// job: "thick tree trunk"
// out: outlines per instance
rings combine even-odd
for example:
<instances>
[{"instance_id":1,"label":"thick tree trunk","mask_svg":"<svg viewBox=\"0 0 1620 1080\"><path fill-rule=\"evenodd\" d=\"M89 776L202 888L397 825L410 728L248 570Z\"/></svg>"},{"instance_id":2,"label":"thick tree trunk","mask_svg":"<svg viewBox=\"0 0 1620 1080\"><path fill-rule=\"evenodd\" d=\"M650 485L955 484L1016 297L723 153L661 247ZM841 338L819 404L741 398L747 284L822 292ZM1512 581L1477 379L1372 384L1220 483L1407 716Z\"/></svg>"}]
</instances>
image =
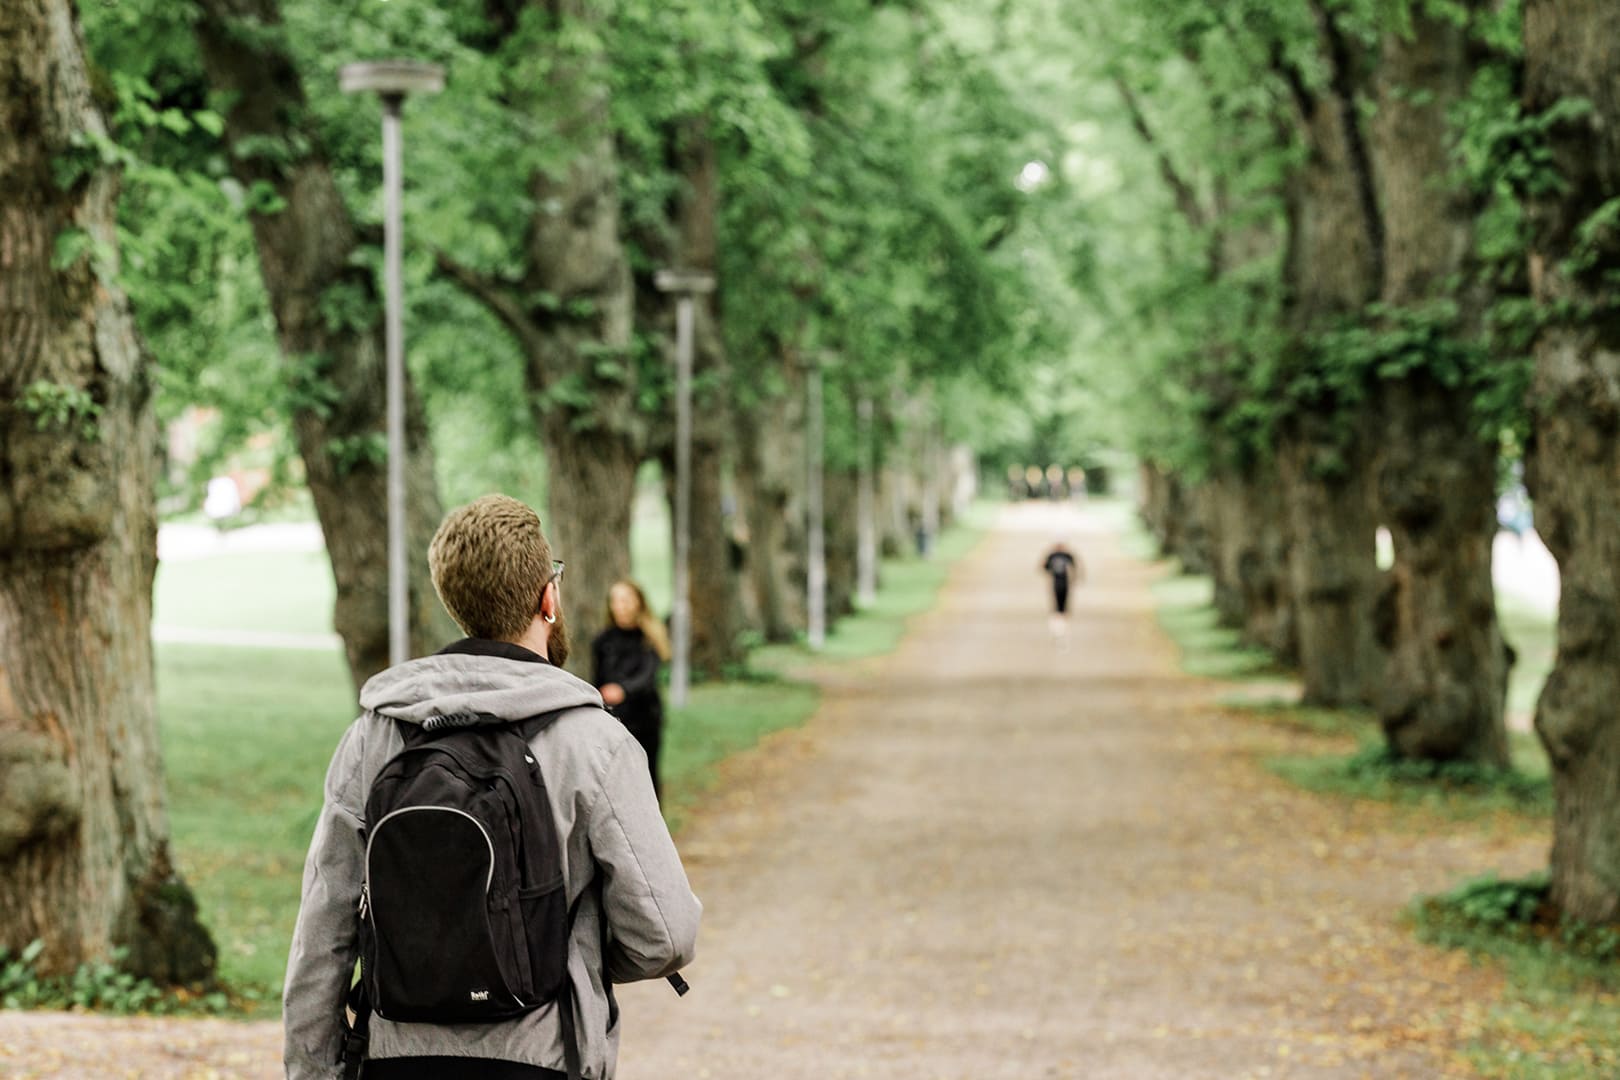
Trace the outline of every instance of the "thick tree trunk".
<instances>
[{"instance_id":1,"label":"thick tree trunk","mask_svg":"<svg viewBox=\"0 0 1620 1080\"><path fill-rule=\"evenodd\" d=\"M1238 468L1213 469L1199 491L1204 502L1203 515L1208 527L1210 555L1210 573L1213 584L1213 603L1221 624L1232 627L1241 627L1245 620L1242 566L1244 554L1252 547L1256 539L1248 519L1244 480Z\"/></svg>"},{"instance_id":2,"label":"thick tree trunk","mask_svg":"<svg viewBox=\"0 0 1620 1080\"><path fill-rule=\"evenodd\" d=\"M156 714L150 627L157 540L153 490L158 452L150 370L117 278L116 176L87 162L79 138L108 136L92 95L78 23L69 0L15 0L0 7L0 340L0 946L16 952L35 939L44 941L39 970L60 973L128 947L127 968L167 984L211 980L216 950L171 859ZM86 163L86 170L64 184L58 173L65 162Z\"/></svg>"},{"instance_id":3,"label":"thick tree trunk","mask_svg":"<svg viewBox=\"0 0 1620 1080\"><path fill-rule=\"evenodd\" d=\"M1376 520L1373 510L1372 475L1363 438L1351 438L1352 456L1347 456L1332 434L1318 426L1336 422L1308 414L1292 421L1282 439L1278 461L1293 547L1290 562L1303 695L1306 704L1335 707L1369 703L1383 664L1373 634L1373 612L1380 591L1375 548Z\"/></svg>"},{"instance_id":4,"label":"thick tree trunk","mask_svg":"<svg viewBox=\"0 0 1620 1080\"><path fill-rule=\"evenodd\" d=\"M788 392L737 415L738 455L737 487L750 534L745 561L748 575L758 600L766 639L775 642L792 641L805 627L804 505L802 495L804 485L802 381L795 364L788 364Z\"/></svg>"},{"instance_id":5,"label":"thick tree trunk","mask_svg":"<svg viewBox=\"0 0 1620 1080\"><path fill-rule=\"evenodd\" d=\"M827 610L829 622L855 613L858 553L857 503L858 495L858 473L852 469L828 467L824 480L824 496L826 512Z\"/></svg>"},{"instance_id":6,"label":"thick tree trunk","mask_svg":"<svg viewBox=\"0 0 1620 1080\"><path fill-rule=\"evenodd\" d=\"M725 348L715 314L714 293L695 297L694 416L692 458L690 576L691 584L691 662L693 673L715 678L742 656L738 641L739 583L725 526L723 473L732 416L725 388L729 375ZM681 125L672 135L671 156L685 186L675 205L673 265L716 273L716 233L719 193L715 148L702 122ZM674 449L671 443L663 455L668 477L674 478ZM666 314L672 301L661 294L648 298ZM674 327L666 316L656 321L671 335Z\"/></svg>"},{"instance_id":7,"label":"thick tree trunk","mask_svg":"<svg viewBox=\"0 0 1620 1080\"><path fill-rule=\"evenodd\" d=\"M878 519L881 556L888 558L901 557L908 549L908 539L906 531L907 513L907 502L904 473L889 461L879 471ZM890 458L898 452L890 450Z\"/></svg>"},{"instance_id":8,"label":"thick tree trunk","mask_svg":"<svg viewBox=\"0 0 1620 1080\"><path fill-rule=\"evenodd\" d=\"M1171 473L1168 478L1170 489L1168 512L1173 520L1169 531L1174 544L1169 550L1180 562L1186 574L1207 574L1211 564L1210 534L1204 514L1204 502L1199 487L1190 483L1179 473Z\"/></svg>"},{"instance_id":9,"label":"thick tree trunk","mask_svg":"<svg viewBox=\"0 0 1620 1080\"><path fill-rule=\"evenodd\" d=\"M604 628L607 593L614 581L629 574L634 473L647 440L637 409L631 359L634 289L621 234L619 178L604 57L583 44L594 40L604 15L591 0L557 0L533 4L551 32L574 31L577 48L551 57L542 83L518 88L535 96L514 106L534 110L528 121L548 124L573 153L567 163L531 174L527 193L532 212L523 242L521 280L505 281L477 271L440 252L438 266L502 321L524 350L526 388L550 467L545 529L558 557L569 564L564 586L565 608L575 646L569 669L588 674L589 641Z\"/></svg>"},{"instance_id":10,"label":"thick tree trunk","mask_svg":"<svg viewBox=\"0 0 1620 1080\"><path fill-rule=\"evenodd\" d=\"M563 585L564 610L573 650L567 669L588 678L591 640L605 627L606 600L613 582L631 577L629 537L639 451L622 437L607 431L595 439L589 431L574 431L552 411L538 417L548 464L549 509L544 529L556 557L567 563Z\"/></svg>"},{"instance_id":11,"label":"thick tree trunk","mask_svg":"<svg viewBox=\"0 0 1620 1080\"><path fill-rule=\"evenodd\" d=\"M1214 604L1224 624L1240 629L1246 641L1272 652L1279 662L1289 664L1296 660L1288 560L1289 546L1274 465L1269 463L1226 466L1210 474L1204 487L1211 542L1211 573L1215 583Z\"/></svg>"},{"instance_id":12,"label":"thick tree trunk","mask_svg":"<svg viewBox=\"0 0 1620 1080\"><path fill-rule=\"evenodd\" d=\"M1390 746L1403 757L1508 766L1508 746L1503 717L1510 656L1497 624L1491 566L1497 455L1494 443L1476 433L1470 387L1447 385L1421 368L1381 389L1378 492L1395 551L1384 620L1391 660L1374 700ZM1477 67L1468 27L1417 12L1409 35L1389 35L1383 49L1382 97L1374 130L1386 242L1384 302L1399 310L1444 300L1461 301L1462 317L1452 332L1476 339L1485 299L1472 273L1477 204L1447 178L1453 167L1451 113L1468 92Z\"/></svg>"},{"instance_id":13,"label":"thick tree trunk","mask_svg":"<svg viewBox=\"0 0 1620 1080\"><path fill-rule=\"evenodd\" d=\"M198 0L194 27L212 90L227 97L226 138L233 175L247 189L273 192L281 208L250 214L291 392L294 432L337 585L333 627L342 638L355 686L389 664L384 309L373 274L354 258L362 245L353 219L336 185L324 148L307 122L309 110L299 74L280 41L281 17L277 0ZM426 654L456 635L434 592L426 562L426 548L442 517L425 414L407 378L407 523L412 655ZM334 306L347 314L339 321L328 315Z\"/></svg>"},{"instance_id":14,"label":"thick tree trunk","mask_svg":"<svg viewBox=\"0 0 1620 1080\"><path fill-rule=\"evenodd\" d=\"M1332 706L1367 704L1381 663L1371 629L1379 585L1375 547L1376 519L1365 401L1354 394L1343 398L1325 392L1300 404L1279 435L1278 464L1292 542L1290 564L1301 673L1308 702ZM1359 318L1380 293L1382 278L1381 224L1358 121L1357 73L1327 9L1317 6L1332 75L1330 86L1302 102L1307 159L1286 186L1289 231L1285 270L1285 315L1296 363L1314 364L1319 335L1347 319Z\"/></svg>"},{"instance_id":15,"label":"thick tree trunk","mask_svg":"<svg viewBox=\"0 0 1620 1080\"><path fill-rule=\"evenodd\" d=\"M1390 746L1403 756L1436 761L1467 761L1505 767L1510 761L1503 717L1510 656L1497 624L1491 571L1497 455L1493 446L1476 436L1467 402L1458 402L1456 392L1416 375L1385 389L1386 432L1380 470L1381 502L1394 544L1395 560L1390 576L1388 634L1389 663L1374 702Z\"/></svg>"},{"instance_id":16,"label":"thick tree trunk","mask_svg":"<svg viewBox=\"0 0 1620 1080\"><path fill-rule=\"evenodd\" d=\"M1239 560L1239 570L1244 596L1243 637L1249 642L1268 650L1279 663L1291 667L1299 663L1298 631L1292 572L1293 545L1286 504L1278 490L1279 474L1275 461L1268 461L1261 472L1246 479L1245 500L1251 508L1249 523L1255 539Z\"/></svg>"},{"instance_id":17,"label":"thick tree trunk","mask_svg":"<svg viewBox=\"0 0 1620 1080\"><path fill-rule=\"evenodd\" d=\"M1620 697L1620 501L1615 494L1620 464L1620 328L1613 314L1620 299L1612 274L1620 259L1620 240L1611 226L1586 237L1593 257L1581 267L1568 264L1585 225L1620 189L1620 8L1609 0L1530 0L1525 9L1526 104L1535 113L1574 97L1592 106L1547 133L1563 185L1533 208L1531 275L1535 299L1546 309L1574 309L1542 330L1535 345L1535 433L1527 475L1536 503L1538 530L1559 562L1562 579L1557 658L1537 709L1536 728L1551 758L1556 800L1551 870L1553 900L1566 915L1595 924L1620 919L1620 716L1614 705Z\"/></svg>"}]
</instances>

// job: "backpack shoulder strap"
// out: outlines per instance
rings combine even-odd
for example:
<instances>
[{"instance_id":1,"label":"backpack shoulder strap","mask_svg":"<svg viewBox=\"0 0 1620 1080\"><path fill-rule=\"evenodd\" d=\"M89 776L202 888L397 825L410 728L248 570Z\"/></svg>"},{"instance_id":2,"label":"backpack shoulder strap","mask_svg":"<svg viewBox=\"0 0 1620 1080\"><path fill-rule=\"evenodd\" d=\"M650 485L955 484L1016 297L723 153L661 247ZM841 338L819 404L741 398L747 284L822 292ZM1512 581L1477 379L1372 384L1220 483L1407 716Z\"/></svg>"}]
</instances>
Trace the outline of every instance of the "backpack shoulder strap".
<instances>
[{"instance_id":1,"label":"backpack shoulder strap","mask_svg":"<svg viewBox=\"0 0 1620 1080\"><path fill-rule=\"evenodd\" d=\"M511 723L509 728L527 743L542 731L549 727L564 714L582 706L567 706L562 708L539 714Z\"/></svg>"}]
</instances>

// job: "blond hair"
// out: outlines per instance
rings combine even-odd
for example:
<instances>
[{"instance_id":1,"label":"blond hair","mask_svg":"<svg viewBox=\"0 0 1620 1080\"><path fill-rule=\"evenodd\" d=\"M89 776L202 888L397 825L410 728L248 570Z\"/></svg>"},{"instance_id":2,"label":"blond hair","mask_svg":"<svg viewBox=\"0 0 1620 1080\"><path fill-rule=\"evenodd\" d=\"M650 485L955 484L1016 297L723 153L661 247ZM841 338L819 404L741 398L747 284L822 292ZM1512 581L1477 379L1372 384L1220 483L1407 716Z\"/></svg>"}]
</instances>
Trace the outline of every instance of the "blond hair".
<instances>
[{"instance_id":1,"label":"blond hair","mask_svg":"<svg viewBox=\"0 0 1620 1080\"><path fill-rule=\"evenodd\" d=\"M495 494L481 498L446 515L430 544L428 558L433 584L445 609L469 637L514 642L526 632L538 611L541 592L552 576L552 555L538 515L526 505L507 496Z\"/></svg>"},{"instance_id":2,"label":"blond hair","mask_svg":"<svg viewBox=\"0 0 1620 1080\"><path fill-rule=\"evenodd\" d=\"M628 579L621 579L613 583L609 590L609 600L606 610L605 624L610 627L616 625L611 608L611 590L620 586L626 587L635 595L638 605L636 625L660 659L668 663L671 656L671 648L667 632L663 624L652 612L642 589L635 582Z\"/></svg>"}]
</instances>

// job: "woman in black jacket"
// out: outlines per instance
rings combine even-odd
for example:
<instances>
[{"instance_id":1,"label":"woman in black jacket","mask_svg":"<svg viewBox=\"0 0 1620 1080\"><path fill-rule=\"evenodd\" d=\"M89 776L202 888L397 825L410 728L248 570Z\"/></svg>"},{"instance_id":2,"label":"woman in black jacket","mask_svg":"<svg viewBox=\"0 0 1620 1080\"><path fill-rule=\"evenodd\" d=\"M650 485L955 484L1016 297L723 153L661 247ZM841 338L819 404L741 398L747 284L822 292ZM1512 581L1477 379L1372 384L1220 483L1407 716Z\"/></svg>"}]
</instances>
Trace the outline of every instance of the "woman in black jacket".
<instances>
[{"instance_id":1,"label":"woman in black jacket","mask_svg":"<svg viewBox=\"0 0 1620 1080\"><path fill-rule=\"evenodd\" d=\"M670 657L667 633L648 607L642 590L634 583L623 579L611 587L608 599L608 627L592 641L593 680L610 712L623 723L645 750L655 791L661 795L659 775L659 752L662 738L663 712L657 682L660 665Z\"/></svg>"}]
</instances>

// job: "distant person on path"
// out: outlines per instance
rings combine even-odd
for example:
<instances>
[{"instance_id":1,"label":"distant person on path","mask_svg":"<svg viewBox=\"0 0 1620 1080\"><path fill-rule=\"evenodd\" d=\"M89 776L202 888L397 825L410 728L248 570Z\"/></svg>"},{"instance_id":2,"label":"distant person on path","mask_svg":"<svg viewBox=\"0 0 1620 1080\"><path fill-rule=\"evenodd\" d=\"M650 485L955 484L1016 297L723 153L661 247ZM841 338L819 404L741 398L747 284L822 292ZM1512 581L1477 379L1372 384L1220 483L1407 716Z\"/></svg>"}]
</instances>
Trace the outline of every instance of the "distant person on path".
<instances>
[{"instance_id":1,"label":"distant person on path","mask_svg":"<svg viewBox=\"0 0 1620 1080\"><path fill-rule=\"evenodd\" d=\"M619 1033L611 984L670 976L692 959L701 911L659 810L641 746L603 708L597 690L563 670L569 642L561 601L562 563L554 561L538 515L517 500L492 494L449 514L432 540L428 562L439 599L468 637L375 675L360 691L361 715L342 736L327 773L322 810L309 851L284 990L285 1066L289 1080L353 1078L363 1059L365 1080L471 1080L610 1078L615 1070ZM362 978L350 992L357 958L363 957ZM345 1000L356 1012L352 1032L345 1021Z\"/></svg>"},{"instance_id":2,"label":"distant person on path","mask_svg":"<svg viewBox=\"0 0 1620 1080\"><path fill-rule=\"evenodd\" d=\"M660 794L659 761L663 727L663 707L658 688L658 675L661 665L670 658L670 644L663 626L652 612L639 585L624 579L610 587L606 627L592 643L593 679L606 706L638 742L645 753L655 792Z\"/></svg>"},{"instance_id":3,"label":"distant person on path","mask_svg":"<svg viewBox=\"0 0 1620 1080\"><path fill-rule=\"evenodd\" d=\"M1071 584L1077 584L1084 581L1084 569L1078 558L1071 552L1065 541L1059 538L1049 551L1042 565L1042 569L1051 579L1054 608L1048 624L1055 639L1066 640L1068 601Z\"/></svg>"}]
</instances>

